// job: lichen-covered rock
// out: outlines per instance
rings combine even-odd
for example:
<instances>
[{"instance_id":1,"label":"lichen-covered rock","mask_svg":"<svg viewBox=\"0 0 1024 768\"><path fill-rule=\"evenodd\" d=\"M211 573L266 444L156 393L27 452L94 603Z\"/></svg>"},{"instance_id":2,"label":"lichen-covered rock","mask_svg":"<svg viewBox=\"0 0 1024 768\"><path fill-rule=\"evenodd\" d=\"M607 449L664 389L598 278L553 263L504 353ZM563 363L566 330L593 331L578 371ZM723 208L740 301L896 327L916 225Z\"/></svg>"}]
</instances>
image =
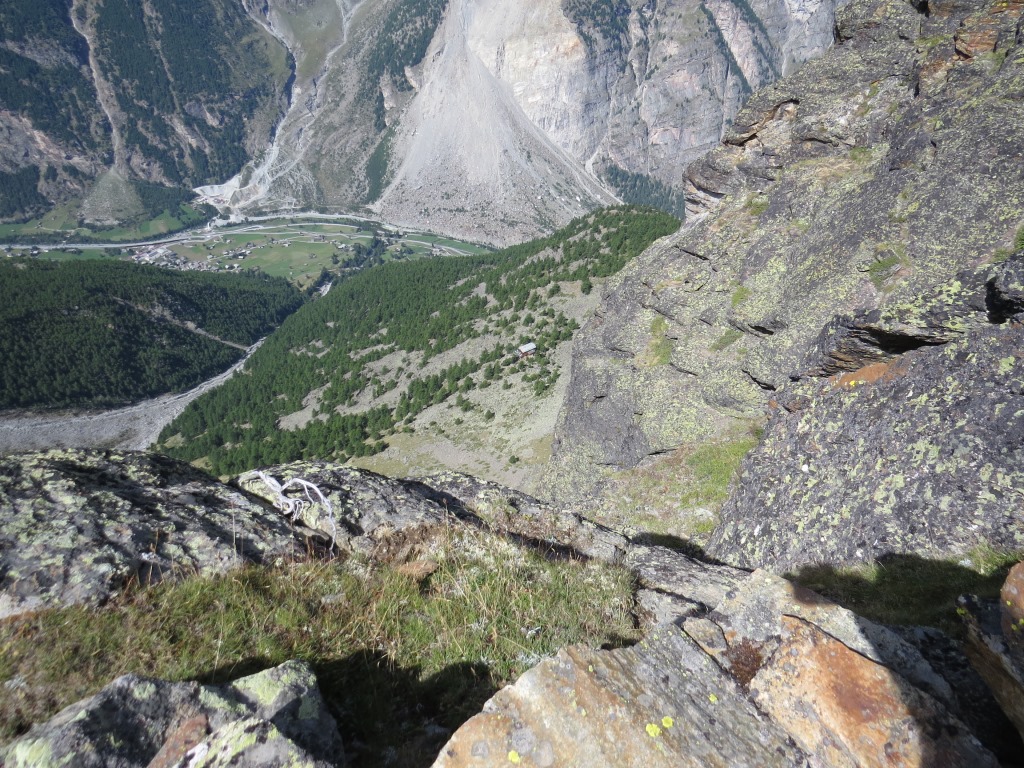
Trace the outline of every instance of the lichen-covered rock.
<instances>
[{"instance_id":1,"label":"lichen-covered rock","mask_svg":"<svg viewBox=\"0 0 1024 768\"><path fill-rule=\"evenodd\" d=\"M717 149L689 169L691 217L683 230L655 244L608 283L601 305L574 342L571 380L557 426L547 484L557 500L573 501L596 495L609 510L619 504L621 473L668 451L718 438L745 420L761 418L832 317L904 303L929 291L1011 243L1024 220L1024 134L1007 127L1024 123L1024 50L1016 32L1022 11L1019 3L985 2L924 4L890 0L855 0L837 13L837 45L793 74L752 96ZM974 24L994 47L986 52L971 42L972 53L957 52Z\"/></svg>"},{"instance_id":2,"label":"lichen-covered rock","mask_svg":"<svg viewBox=\"0 0 1024 768\"><path fill-rule=\"evenodd\" d=\"M747 572L726 566L709 564L664 547L632 544L627 551L624 563L635 575L637 590L636 594L637 614L645 627L676 621L685 616L702 615L719 602L747 576Z\"/></svg>"},{"instance_id":3,"label":"lichen-covered rock","mask_svg":"<svg viewBox=\"0 0 1024 768\"><path fill-rule=\"evenodd\" d=\"M1004 265L961 276L931 296L846 320L826 331L814 354L813 374L830 372L822 360L832 360L837 370L865 367L829 378L812 377L791 391L769 421L762 443L745 460L739 486L722 510L722 522L706 548L715 557L739 566L787 569L818 562L839 563L866 560L893 553L957 559L985 546L1012 552L1024 549L1024 517L1020 513L1019 489L1024 485L1024 329L1018 321L1005 319L1005 285L1024 259L1020 253Z\"/></svg>"},{"instance_id":4,"label":"lichen-covered rock","mask_svg":"<svg viewBox=\"0 0 1024 768\"><path fill-rule=\"evenodd\" d=\"M464 724L442 750L433 768L578 765L647 768L789 766L805 762L803 754L791 745L788 735L759 711L736 683L678 627L664 624L637 647L603 652L571 647L525 673L515 684L499 692L485 706L484 711Z\"/></svg>"},{"instance_id":5,"label":"lichen-covered rock","mask_svg":"<svg viewBox=\"0 0 1024 768\"><path fill-rule=\"evenodd\" d=\"M577 512L540 501L524 493L461 473L443 472L423 478L421 488L424 494L460 514L467 513L477 516L493 529L517 536L527 540L570 549L576 554L610 563L620 562L631 545L622 534L588 520Z\"/></svg>"},{"instance_id":6,"label":"lichen-covered rock","mask_svg":"<svg viewBox=\"0 0 1024 768\"><path fill-rule=\"evenodd\" d=\"M394 559L407 559L412 550L398 544L439 534L445 525L468 523L483 526L532 544L566 550L574 554L612 562L621 561L629 544L625 536L586 520L581 515L555 507L515 490L455 472L445 472L418 479L393 479L365 470L321 462L298 462L243 474L235 481L240 487L290 511L305 524L335 538L341 548L368 552Z\"/></svg>"},{"instance_id":7,"label":"lichen-covered rock","mask_svg":"<svg viewBox=\"0 0 1024 768\"><path fill-rule=\"evenodd\" d=\"M434 768L582 765L632 766L891 765L997 766L997 761L954 714L957 696L913 646L888 630L861 619L821 597L764 571L737 579L714 609L659 627L634 648L605 651L570 648L538 665L491 699L480 713L460 728L439 755Z\"/></svg>"},{"instance_id":8,"label":"lichen-covered rock","mask_svg":"<svg viewBox=\"0 0 1024 768\"><path fill-rule=\"evenodd\" d=\"M265 562L306 552L306 542L279 513L186 464L157 455L78 450L59 450L0 458L0 618L61 603L100 604L132 583L144 585L183 575L220 573L248 562Z\"/></svg>"},{"instance_id":9,"label":"lichen-covered rock","mask_svg":"<svg viewBox=\"0 0 1024 768\"><path fill-rule=\"evenodd\" d=\"M203 686L196 683L172 683L129 675L117 679L94 696L72 705L0 751L0 762L10 768L93 768L168 768L185 765L191 768L242 765L258 768L315 768L344 765L344 749L335 723L325 707L312 669L304 662L292 661L224 686Z\"/></svg>"},{"instance_id":10,"label":"lichen-covered rock","mask_svg":"<svg viewBox=\"0 0 1024 768\"><path fill-rule=\"evenodd\" d=\"M330 536L342 548L368 552L385 539L418 531L426 532L444 523L447 516L445 508L415 491L409 482L390 478L368 471L326 462L297 462L242 474L234 481L239 487L264 499L303 522L306 526Z\"/></svg>"}]
</instances>

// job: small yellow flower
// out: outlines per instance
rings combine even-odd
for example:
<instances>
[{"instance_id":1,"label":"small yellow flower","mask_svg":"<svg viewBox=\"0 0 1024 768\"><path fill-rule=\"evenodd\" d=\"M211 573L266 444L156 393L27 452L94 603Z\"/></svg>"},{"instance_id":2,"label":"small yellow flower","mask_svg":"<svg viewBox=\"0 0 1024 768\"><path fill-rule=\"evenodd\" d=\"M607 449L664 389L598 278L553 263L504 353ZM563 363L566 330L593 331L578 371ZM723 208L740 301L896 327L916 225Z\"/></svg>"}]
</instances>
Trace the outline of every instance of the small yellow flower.
<instances>
[{"instance_id":1,"label":"small yellow flower","mask_svg":"<svg viewBox=\"0 0 1024 768\"><path fill-rule=\"evenodd\" d=\"M662 717L662 725L665 729L669 729L673 727L674 723L673 717L668 716Z\"/></svg>"},{"instance_id":2,"label":"small yellow flower","mask_svg":"<svg viewBox=\"0 0 1024 768\"><path fill-rule=\"evenodd\" d=\"M646 730L649 736L653 738L656 738L661 735L662 730L658 725L653 723L646 724Z\"/></svg>"},{"instance_id":3,"label":"small yellow flower","mask_svg":"<svg viewBox=\"0 0 1024 768\"><path fill-rule=\"evenodd\" d=\"M508 761L513 764L517 765L521 763L521 757L517 751L513 750L508 753Z\"/></svg>"},{"instance_id":4,"label":"small yellow flower","mask_svg":"<svg viewBox=\"0 0 1024 768\"><path fill-rule=\"evenodd\" d=\"M714 693L710 693L708 697L710 702L712 703L716 703L718 702L718 698Z\"/></svg>"}]
</instances>

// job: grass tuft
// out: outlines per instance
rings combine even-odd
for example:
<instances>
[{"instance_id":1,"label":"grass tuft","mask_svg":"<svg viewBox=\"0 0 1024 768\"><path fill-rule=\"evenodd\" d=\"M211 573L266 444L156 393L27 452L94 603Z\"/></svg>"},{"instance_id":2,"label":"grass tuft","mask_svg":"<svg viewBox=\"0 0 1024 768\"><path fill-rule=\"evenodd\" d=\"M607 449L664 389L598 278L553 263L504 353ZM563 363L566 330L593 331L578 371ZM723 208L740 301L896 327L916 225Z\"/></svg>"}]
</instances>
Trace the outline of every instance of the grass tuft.
<instances>
[{"instance_id":1,"label":"grass tuft","mask_svg":"<svg viewBox=\"0 0 1024 768\"><path fill-rule=\"evenodd\" d=\"M867 270L870 279L876 289L881 290L888 279L892 276L896 269L901 263L900 256L893 254L884 258L873 261Z\"/></svg>"},{"instance_id":2,"label":"grass tuft","mask_svg":"<svg viewBox=\"0 0 1024 768\"><path fill-rule=\"evenodd\" d=\"M710 350L717 352L723 351L741 338L742 338L742 332L734 328L729 328L724 332L722 336L710 345Z\"/></svg>"},{"instance_id":3,"label":"grass tuft","mask_svg":"<svg viewBox=\"0 0 1024 768\"><path fill-rule=\"evenodd\" d=\"M749 435L730 441L704 444L695 450L685 461L692 477L692 484L682 500L689 506L702 506L716 509L726 500L732 480L738 474L742 460L750 450L756 446L759 440L759 435Z\"/></svg>"},{"instance_id":4,"label":"grass tuft","mask_svg":"<svg viewBox=\"0 0 1024 768\"><path fill-rule=\"evenodd\" d=\"M622 645L638 639L632 612L632 577L627 571L596 563L553 561L477 531L451 533L433 555L436 570L419 580L391 567L373 567L354 558L346 562L301 562L277 568L248 567L218 578L199 578L138 592L102 608L73 607L51 610L0 623L0 679L18 683L0 687L0 741L6 742L76 700L92 694L116 677L129 672L166 679L221 683L295 658L308 660L317 672L323 694L348 743L358 745L352 757L354 766L378 765L386 753L392 765L420 765L443 744L447 733L475 713L489 696L544 657L569 644Z\"/></svg>"}]
</instances>

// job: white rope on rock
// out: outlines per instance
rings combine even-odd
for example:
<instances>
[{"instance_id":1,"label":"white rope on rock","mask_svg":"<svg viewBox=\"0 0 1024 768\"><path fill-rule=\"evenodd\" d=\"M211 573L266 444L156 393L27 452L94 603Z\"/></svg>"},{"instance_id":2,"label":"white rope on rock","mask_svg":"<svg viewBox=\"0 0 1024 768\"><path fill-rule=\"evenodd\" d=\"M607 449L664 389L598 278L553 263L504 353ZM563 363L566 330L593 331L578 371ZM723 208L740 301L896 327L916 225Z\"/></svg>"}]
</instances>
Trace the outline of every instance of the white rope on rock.
<instances>
[{"instance_id":1,"label":"white rope on rock","mask_svg":"<svg viewBox=\"0 0 1024 768\"><path fill-rule=\"evenodd\" d=\"M336 547L337 528L333 508L329 500L316 484L301 478L293 478L282 484L276 479L261 471L256 471L255 476L263 482L269 490L275 494L276 498L273 502L275 507L290 517L293 522L298 520L303 510L308 506L312 506L319 501L326 510L332 531L331 549ZM303 489L306 499L286 497L285 491L292 487L299 487Z\"/></svg>"}]
</instances>

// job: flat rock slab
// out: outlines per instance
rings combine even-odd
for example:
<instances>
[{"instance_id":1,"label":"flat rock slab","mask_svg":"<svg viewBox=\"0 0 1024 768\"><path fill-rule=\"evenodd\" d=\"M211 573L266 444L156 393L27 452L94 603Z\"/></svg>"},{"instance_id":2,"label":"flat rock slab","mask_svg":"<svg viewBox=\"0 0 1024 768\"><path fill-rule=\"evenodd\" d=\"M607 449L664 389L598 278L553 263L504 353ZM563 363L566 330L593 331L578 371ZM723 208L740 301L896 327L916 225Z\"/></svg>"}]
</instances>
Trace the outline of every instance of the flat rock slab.
<instances>
[{"instance_id":1,"label":"flat rock slab","mask_svg":"<svg viewBox=\"0 0 1024 768\"><path fill-rule=\"evenodd\" d=\"M660 627L637 647L604 652L570 647L524 674L515 684L497 693L481 712L462 727L442 751L433 768L462 768L492 766L614 766L646 768L789 766L805 762L801 751L793 746L787 734L757 710L736 684L681 629L671 625Z\"/></svg>"},{"instance_id":2,"label":"flat rock slab","mask_svg":"<svg viewBox=\"0 0 1024 768\"><path fill-rule=\"evenodd\" d=\"M0 459L0 618L50 606L80 603L100 604L132 583L144 585L184 575L214 575L249 562L265 562L306 552L305 539L274 509L181 462L145 453L78 450L56 450L35 454L24 454Z\"/></svg>"},{"instance_id":3,"label":"flat rock slab","mask_svg":"<svg viewBox=\"0 0 1024 768\"><path fill-rule=\"evenodd\" d=\"M174 683L128 675L118 678L96 695L72 705L0 751L0 763L10 768L107 768L169 768L186 765L192 768L243 765L255 768L322 768L345 765L343 745L335 722L326 709L313 671L305 662L289 661L275 668L246 677L224 686L203 686L194 682Z\"/></svg>"}]
</instances>

